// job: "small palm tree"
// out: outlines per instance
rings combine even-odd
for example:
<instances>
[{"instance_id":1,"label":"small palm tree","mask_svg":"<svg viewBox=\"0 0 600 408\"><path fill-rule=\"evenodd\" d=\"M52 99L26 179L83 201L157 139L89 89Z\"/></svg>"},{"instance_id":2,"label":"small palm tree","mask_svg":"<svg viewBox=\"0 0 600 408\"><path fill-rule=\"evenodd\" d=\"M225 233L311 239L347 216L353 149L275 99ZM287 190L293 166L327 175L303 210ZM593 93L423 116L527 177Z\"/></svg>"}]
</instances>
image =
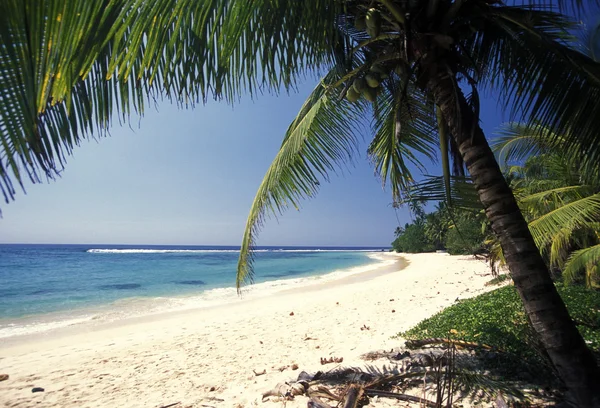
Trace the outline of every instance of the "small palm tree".
<instances>
[{"instance_id":1,"label":"small palm tree","mask_svg":"<svg viewBox=\"0 0 600 408\"><path fill-rule=\"evenodd\" d=\"M433 158L439 144L445 170L449 169L448 151L453 154L456 171L467 168L498 239L529 317L560 374L580 406L600 406L600 372L555 289L525 221L479 126L479 90L492 89L517 118L536 118L556 134L565 134L589 147L585 157L591 164L600 157L600 145L595 131L600 115L600 66L571 47L571 19L548 10L554 1L530 0L531 7L509 7L497 0L309 0L305 1L127 0L6 0L0 3L0 185L6 201L14 197L15 185L27 177L36 182L44 175L52 178L83 136L105 133L117 112L127 118L132 111L142 111L148 99L166 96L185 106L213 97L234 101L239 93L289 88L305 73L320 70L327 72L290 126L280 150L259 189L248 220L238 267L238 285L252 278L250 250L259 227L270 209L277 212L317 192L319 181L356 151L356 129L362 129L366 115L373 116L369 154L383 181L389 181L396 199L411 181L406 162L419 163L415 151ZM559 5L582 9L583 0L559 0Z\"/></svg>"},{"instance_id":2,"label":"small palm tree","mask_svg":"<svg viewBox=\"0 0 600 408\"><path fill-rule=\"evenodd\" d=\"M513 124L504 127L493 147L510 176L511 184L523 213L529 224L530 230L548 265L563 274L566 284L575 281L582 273L587 287L597 287L599 277L597 267L600 263L600 175L597 167L588 168L582 165L579 154L573 155L563 153L569 150L560 145L549 147L548 140L561 140L561 138L536 125Z\"/></svg>"}]
</instances>

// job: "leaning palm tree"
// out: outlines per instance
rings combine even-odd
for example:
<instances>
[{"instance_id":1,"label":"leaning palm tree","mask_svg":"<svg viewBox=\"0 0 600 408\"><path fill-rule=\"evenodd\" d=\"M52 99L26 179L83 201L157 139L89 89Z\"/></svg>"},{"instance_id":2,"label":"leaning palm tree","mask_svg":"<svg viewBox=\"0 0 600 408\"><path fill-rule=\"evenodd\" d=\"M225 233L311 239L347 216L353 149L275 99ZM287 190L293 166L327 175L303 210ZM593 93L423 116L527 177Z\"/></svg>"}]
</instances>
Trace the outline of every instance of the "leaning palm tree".
<instances>
[{"instance_id":1,"label":"leaning palm tree","mask_svg":"<svg viewBox=\"0 0 600 408\"><path fill-rule=\"evenodd\" d=\"M391 185L393 195L398 198L411 179L406 161L419 162L417 152L432 158L439 143L445 168L449 169L448 151L452 154L457 172L467 167L493 229L498 236L515 283L530 318L556 368L580 406L600 406L599 371L555 289L547 269L479 125L479 90L493 90L516 118L535 118L558 134L567 134L590 147L585 156L591 163L600 157L600 148L595 131L599 115L600 69L592 60L571 49L569 30L574 24L565 16L547 10L553 1L531 0L528 7L507 6L497 0L316 0L298 1L134 0L5 0L0 5L0 187L7 201L13 198L16 186L28 178L34 181L58 174L66 157L84 136L104 134L117 113L126 119L133 111L142 111L147 100L165 96L183 105L195 104L211 96L234 102L240 93L292 88L305 73L318 71L326 73L288 130L280 150L259 189L250 213L240 255L238 285L252 279L251 249L258 229L270 209L276 213L316 193L321 179L351 157L356 148L355 130L365 128L365 116L372 115L373 140L368 151L378 173ZM573 3L581 11L583 0L558 0L563 7Z\"/></svg>"},{"instance_id":2,"label":"leaning palm tree","mask_svg":"<svg viewBox=\"0 0 600 408\"><path fill-rule=\"evenodd\" d=\"M597 105L588 98L600 90L598 65L567 46L569 22L563 15L504 6L495 1L449 2L395 2L383 0L376 4L350 1L336 23L344 42L340 57L309 98L288 130L279 152L260 186L249 215L238 266L238 286L251 279L252 267L251 248L266 211L279 212L288 205L297 206L299 198L315 195L319 184L314 181L334 168L334 163L344 158L352 145L349 130L359 126L366 113L373 114L371 131L374 136L368 153L382 179L390 181L394 198L398 198L411 180L405 161L415 161L414 149L428 157L436 139L442 150L443 165L449 175L448 153L454 153L455 167L460 171L464 163L474 184L492 227L501 245L513 279L533 325L561 376L582 406L600 406L600 392L595 389L600 377L595 360L583 342L553 284L549 272L479 125L479 88L493 88L513 109L513 113L523 112L523 117L536 118L556 130L574 132L575 127L586 132L584 112ZM590 164L595 153L589 152L587 158Z\"/></svg>"}]
</instances>

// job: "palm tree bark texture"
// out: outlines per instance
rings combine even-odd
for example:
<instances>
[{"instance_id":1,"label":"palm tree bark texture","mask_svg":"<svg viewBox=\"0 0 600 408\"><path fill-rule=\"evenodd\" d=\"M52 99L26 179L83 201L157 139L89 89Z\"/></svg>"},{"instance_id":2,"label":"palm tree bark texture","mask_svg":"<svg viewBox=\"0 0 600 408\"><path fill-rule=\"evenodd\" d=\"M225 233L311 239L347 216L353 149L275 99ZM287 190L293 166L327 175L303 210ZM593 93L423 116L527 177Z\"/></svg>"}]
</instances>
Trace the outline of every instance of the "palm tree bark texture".
<instances>
[{"instance_id":1,"label":"palm tree bark texture","mask_svg":"<svg viewBox=\"0 0 600 408\"><path fill-rule=\"evenodd\" d=\"M531 235L526 222L490 148L476 116L461 90L457 87L447 70L439 69L429 75L426 86L441 111L470 174L493 230L500 242L512 278L533 326L557 371L579 406L600 407L600 372L593 354L588 348L570 316L551 279L549 272Z\"/></svg>"}]
</instances>

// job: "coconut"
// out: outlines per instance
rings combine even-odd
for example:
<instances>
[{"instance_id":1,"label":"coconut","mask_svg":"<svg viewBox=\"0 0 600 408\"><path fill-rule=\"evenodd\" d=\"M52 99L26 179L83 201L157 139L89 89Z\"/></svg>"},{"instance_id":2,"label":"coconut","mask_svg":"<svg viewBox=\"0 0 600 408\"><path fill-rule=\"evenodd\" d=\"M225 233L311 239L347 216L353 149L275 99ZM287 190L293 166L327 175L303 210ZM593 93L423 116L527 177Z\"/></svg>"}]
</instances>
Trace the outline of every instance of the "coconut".
<instances>
[{"instance_id":1,"label":"coconut","mask_svg":"<svg viewBox=\"0 0 600 408\"><path fill-rule=\"evenodd\" d=\"M353 87L349 87L346 94L346 99L351 102L357 102L360 97L360 93L357 92Z\"/></svg>"},{"instance_id":2,"label":"coconut","mask_svg":"<svg viewBox=\"0 0 600 408\"><path fill-rule=\"evenodd\" d=\"M373 102L376 100L377 92L378 91L374 88L367 88L363 93L364 96L368 101Z\"/></svg>"},{"instance_id":3,"label":"coconut","mask_svg":"<svg viewBox=\"0 0 600 408\"><path fill-rule=\"evenodd\" d=\"M376 28L380 28L381 26L381 15L379 11L375 8L371 8L367 11L366 18L366 26L369 27Z\"/></svg>"},{"instance_id":4,"label":"coconut","mask_svg":"<svg viewBox=\"0 0 600 408\"><path fill-rule=\"evenodd\" d=\"M358 93L360 94L361 93L367 88L367 84L364 78L358 78L354 81L353 86L354 90Z\"/></svg>"},{"instance_id":5,"label":"coconut","mask_svg":"<svg viewBox=\"0 0 600 408\"><path fill-rule=\"evenodd\" d=\"M374 38L378 36L380 32L381 28L381 16L380 11L374 8L368 10L366 17L366 30L369 35Z\"/></svg>"},{"instance_id":6,"label":"coconut","mask_svg":"<svg viewBox=\"0 0 600 408\"><path fill-rule=\"evenodd\" d=\"M379 29L370 27L367 27L366 30L367 34L372 38L374 38L378 37L379 33Z\"/></svg>"},{"instance_id":7,"label":"coconut","mask_svg":"<svg viewBox=\"0 0 600 408\"><path fill-rule=\"evenodd\" d=\"M373 88L377 88L380 84L380 83L376 75L372 74L367 74L369 75L366 75L365 79L369 87Z\"/></svg>"}]
</instances>

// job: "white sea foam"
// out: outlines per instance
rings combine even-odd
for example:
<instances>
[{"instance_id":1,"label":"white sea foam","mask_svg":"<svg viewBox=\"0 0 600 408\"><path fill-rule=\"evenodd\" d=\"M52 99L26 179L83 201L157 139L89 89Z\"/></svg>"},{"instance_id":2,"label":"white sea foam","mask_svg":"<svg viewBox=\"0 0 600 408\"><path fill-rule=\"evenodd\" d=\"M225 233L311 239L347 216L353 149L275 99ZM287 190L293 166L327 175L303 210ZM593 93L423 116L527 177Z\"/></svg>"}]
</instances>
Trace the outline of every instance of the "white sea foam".
<instances>
[{"instance_id":1,"label":"white sea foam","mask_svg":"<svg viewBox=\"0 0 600 408\"><path fill-rule=\"evenodd\" d=\"M128 254L139 253L141 254L146 253L150 254L155 253L159 254L162 253L239 253L239 250L231 249L189 249L185 250L181 249L112 249L109 248L105 249L89 249L85 252L92 253L113 253ZM373 249L285 249L259 249L252 251L257 253L270 252L373 252Z\"/></svg>"},{"instance_id":2,"label":"white sea foam","mask_svg":"<svg viewBox=\"0 0 600 408\"><path fill-rule=\"evenodd\" d=\"M36 334L88 322L94 319L94 315L83 315L85 316L68 318L66 317L61 318L57 317L44 317L34 320L28 320L16 322L4 323L6 324L0 323L0 339L15 336Z\"/></svg>"}]
</instances>

